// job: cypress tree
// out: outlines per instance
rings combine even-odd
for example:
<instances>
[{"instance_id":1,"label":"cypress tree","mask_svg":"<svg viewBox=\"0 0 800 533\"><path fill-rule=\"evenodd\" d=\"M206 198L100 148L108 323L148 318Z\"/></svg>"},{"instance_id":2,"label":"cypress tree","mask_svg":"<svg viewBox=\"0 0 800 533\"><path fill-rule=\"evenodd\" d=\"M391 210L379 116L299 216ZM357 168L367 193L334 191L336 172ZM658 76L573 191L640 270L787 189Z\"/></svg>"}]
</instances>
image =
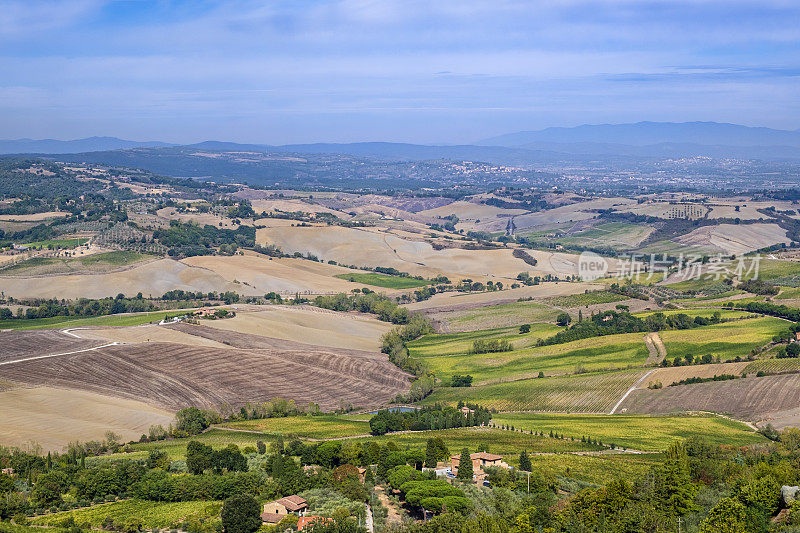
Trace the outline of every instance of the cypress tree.
<instances>
[{"instance_id":1,"label":"cypress tree","mask_svg":"<svg viewBox=\"0 0 800 533\"><path fill-rule=\"evenodd\" d=\"M519 469L528 472L532 471L532 465L529 457L526 450L523 450L519 457Z\"/></svg>"},{"instance_id":2,"label":"cypress tree","mask_svg":"<svg viewBox=\"0 0 800 533\"><path fill-rule=\"evenodd\" d=\"M467 481L471 481L473 478L473 466L469 451L467 448L464 448L461 453L457 474L457 478L461 480Z\"/></svg>"}]
</instances>

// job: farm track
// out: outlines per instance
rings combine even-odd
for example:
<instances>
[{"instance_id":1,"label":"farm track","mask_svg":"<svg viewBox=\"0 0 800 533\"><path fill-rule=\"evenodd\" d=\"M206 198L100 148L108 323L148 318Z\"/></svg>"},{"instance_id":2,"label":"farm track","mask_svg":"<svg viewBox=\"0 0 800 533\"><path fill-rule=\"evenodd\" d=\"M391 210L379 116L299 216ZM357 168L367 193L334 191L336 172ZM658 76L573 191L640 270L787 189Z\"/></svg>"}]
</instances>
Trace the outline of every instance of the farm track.
<instances>
[{"instance_id":1,"label":"farm track","mask_svg":"<svg viewBox=\"0 0 800 533\"><path fill-rule=\"evenodd\" d=\"M20 331L9 330L0 332L0 362L9 361L44 355L78 351L97 347L104 343L100 341L80 338L75 336L68 336L59 331L53 330L42 330Z\"/></svg>"},{"instance_id":2,"label":"farm track","mask_svg":"<svg viewBox=\"0 0 800 533\"><path fill-rule=\"evenodd\" d=\"M661 338L657 332L652 332L645 335L644 340L650 355L649 356L645 363L647 365L660 363L662 361L666 358L667 354L666 348Z\"/></svg>"}]
</instances>

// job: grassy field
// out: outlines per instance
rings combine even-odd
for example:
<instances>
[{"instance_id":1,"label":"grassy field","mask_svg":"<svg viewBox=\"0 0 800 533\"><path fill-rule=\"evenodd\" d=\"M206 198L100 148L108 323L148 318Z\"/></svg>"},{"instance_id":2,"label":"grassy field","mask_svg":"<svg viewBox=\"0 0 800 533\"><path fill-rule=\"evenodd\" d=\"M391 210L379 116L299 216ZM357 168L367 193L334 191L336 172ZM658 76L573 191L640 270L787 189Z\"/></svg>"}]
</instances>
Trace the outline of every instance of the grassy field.
<instances>
[{"instance_id":1,"label":"grassy field","mask_svg":"<svg viewBox=\"0 0 800 533\"><path fill-rule=\"evenodd\" d=\"M493 416L493 423L514 425L517 429L540 431L547 433L551 431L568 436L586 436L601 440L604 443L613 443L617 446L646 451L664 451L673 441L696 436L704 437L713 444L724 444L741 446L764 441L764 437L756 433L745 424L716 416L665 416L661 417L632 415L567 415L551 414L507 413Z\"/></svg>"},{"instance_id":2,"label":"grassy field","mask_svg":"<svg viewBox=\"0 0 800 533\"><path fill-rule=\"evenodd\" d=\"M776 301L777 300L800 299L800 287L781 287L781 293L773 297Z\"/></svg>"},{"instance_id":3,"label":"grassy field","mask_svg":"<svg viewBox=\"0 0 800 533\"><path fill-rule=\"evenodd\" d=\"M615 293L604 291L597 291L583 294L579 294L546 298L543 301L552 306L568 308L581 307L597 304L611 303L628 299L626 297Z\"/></svg>"},{"instance_id":4,"label":"grassy field","mask_svg":"<svg viewBox=\"0 0 800 533\"><path fill-rule=\"evenodd\" d=\"M762 259L758 265L758 279L766 281L792 277L800 275L800 262L774 259ZM742 276L743 280L752 279L755 275L755 270ZM745 260L746 267L749 267L751 262L750 257Z\"/></svg>"},{"instance_id":5,"label":"grassy field","mask_svg":"<svg viewBox=\"0 0 800 533\"><path fill-rule=\"evenodd\" d=\"M777 373L800 372L800 359L796 358L785 358L781 359L769 359L757 360L750 363L745 367L744 372L749 374L754 372L763 371L769 373Z\"/></svg>"},{"instance_id":6,"label":"grassy field","mask_svg":"<svg viewBox=\"0 0 800 533\"><path fill-rule=\"evenodd\" d=\"M679 314L684 314L693 318L698 316L711 317L715 312L719 312L722 319L735 319L747 317L752 317L759 316L746 311L736 310L730 310L718 308L712 308L707 307L703 308L683 309L675 309L651 311L646 311L632 314L641 318L657 313L661 313L667 316Z\"/></svg>"},{"instance_id":7,"label":"grassy field","mask_svg":"<svg viewBox=\"0 0 800 533\"><path fill-rule=\"evenodd\" d=\"M547 476L569 478L599 485L604 485L616 479L631 479L643 476L653 465L664 460L662 454L646 454L612 453L614 454L590 455L564 454L531 455L530 459L533 467L538 469Z\"/></svg>"},{"instance_id":8,"label":"grassy field","mask_svg":"<svg viewBox=\"0 0 800 533\"><path fill-rule=\"evenodd\" d=\"M505 339L512 343L515 349L520 349L535 346L538 339L550 337L564 328L549 324L533 323L529 333L519 334L519 327L512 327L466 332L443 334L430 334L408 344L411 355L419 357L434 357L464 354L471 349L474 341L481 339Z\"/></svg>"},{"instance_id":9,"label":"grassy field","mask_svg":"<svg viewBox=\"0 0 800 533\"><path fill-rule=\"evenodd\" d=\"M771 317L760 317L739 321L735 321L687 330L673 330L659 332L667 351L667 357L671 359L677 356L684 357L688 354L696 357L708 354L718 357L723 361L737 356L745 357L755 348L760 347L769 342L774 335L788 328L786 321Z\"/></svg>"},{"instance_id":10,"label":"grassy field","mask_svg":"<svg viewBox=\"0 0 800 533\"><path fill-rule=\"evenodd\" d=\"M570 413L607 413L625 392L645 371L640 369L536 379L529 379L465 388L440 388L423 401L429 404L438 402L455 404L460 400L474 402L499 411L546 411Z\"/></svg>"},{"instance_id":11,"label":"grassy field","mask_svg":"<svg viewBox=\"0 0 800 533\"><path fill-rule=\"evenodd\" d=\"M505 460L511 464L517 463L519 453L524 450L534 453L560 453L578 451L590 451L603 449L598 446L580 442L580 437L576 440L541 437L522 432L483 427L453 429L403 433L354 440L358 442L375 441L383 444L392 441L401 448L417 448L424 449L428 438L441 437L445 442L452 454L457 454L466 446L471 452L480 451L486 451L504 456Z\"/></svg>"},{"instance_id":12,"label":"grassy field","mask_svg":"<svg viewBox=\"0 0 800 533\"><path fill-rule=\"evenodd\" d=\"M188 310L172 310L168 311L159 311L136 314L114 315L105 315L93 317L62 316L34 319L22 319L0 320L0 329L26 330L33 329L54 329L68 327L88 326L92 325L103 326L135 326L159 321L165 317L170 318L186 314Z\"/></svg>"},{"instance_id":13,"label":"grassy field","mask_svg":"<svg viewBox=\"0 0 800 533\"><path fill-rule=\"evenodd\" d=\"M516 302L489 306L446 314L442 317L448 322L451 329L457 331L463 331L485 329L528 323L545 322L554 322L559 312L551 307L542 304L529 301Z\"/></svg>"},{"instance_id":14,"label":"grassy field","mask_svg":"<svg viewBox=\"0 0 800 533\"><path fill-rule=\"evenodd\" d=\"M110 517L116 524L123 525L134 520L138 520L144 528L174 529L179 523L186 519L201 520L217 519L221 508L221 502L211 501L197 501L170 503L146 501L131 499L104 504L82 509L60 512L32 519L32 524L42 526L57 526L70 516L74 518L76 524L82 527L87 523L93 528L102 528L105 520Z\"/></svg>"},{"instance_id":15,"label":"grassy field","mask_svg":"<svg viewBox=\"0 0 800 533\"><path fill-rule=\"evenodd\" d=\"M486 332L475 332L468 334L429 335L413 343L409 347L411 355L425 362L438 378L446 380L454 374L471 374L476 385L535 377L541 372L548 376L572 373L580 367L589 371L617 369L643 365L648 357L648 352L641 333L635 333L597 337L561 344L537 347L524 339L514 341L514 351L483 354L466 354L474 339L495 337L513 340L511 336L502 336L500 329ZM532 327L531 337L545 337L561 328L541 328L540 333L532 334L536 328ZM515 328L508 333L513 335Z\"/></svg>"},{"instance_id":16,"label":"grassy field","mask_svg":"<svg viewBox=\"0 0 800 533\"><path fill-rule=\"evenodd\" d=\"M87 238L74 238L70 239L53 239L28 243L24 245L33 248L71 249L84 244L90 240Z\"/></svg>"},{"instance_id":17,"label":"grassy field","mask_svg":"<svg viewBox=\"0 0 800 533\"><path fill-rule=\"evenodd\" d=\"M118 266L128 265L153 256L147 254L131 251L112 251L78 258L81 264L89 266L101 263Z\"/></svg>"},{"instance_id":18,"label":"grassy field","mask_svg":"<svg viewBox=\"0 0 800 533\"><path fill-rule=\"evenodd\" d=\"M367 285L395 289L405 289L425 286L431 283L425 280L420 280L408 277L393 276L376 273L348 273L335 275L334 277Z\"/></svg>"},{"instance_id":19,"label":"grassy field","mask_svg":"<svg viewBox=\"0 0 800 533\"><path fill-rule=\"evenodd\" d=\"M626 250L635 247L651 233L652 229L646 225L632 224L621 222L607 222L565 237L556 238L556 241L566 246L574 245L585 246L595 246L610 247L615 249Z\"/></svg>"},{"instance_id":20,"label":"grassy field","mask_svg":"<svg viewBox=\"0 0 800 533\"><path fill-rule=\"evenodd\" d=\"M304 438L319 439L325 439L361 435L370 433L370 427L368 422L344 419L336 416L307 416L305 417L288 417L232 422L222 424L221 427L262 432L271 435L292 435ZM366 415L367 420L370 415Z\"/></svg>"}]
</instances>

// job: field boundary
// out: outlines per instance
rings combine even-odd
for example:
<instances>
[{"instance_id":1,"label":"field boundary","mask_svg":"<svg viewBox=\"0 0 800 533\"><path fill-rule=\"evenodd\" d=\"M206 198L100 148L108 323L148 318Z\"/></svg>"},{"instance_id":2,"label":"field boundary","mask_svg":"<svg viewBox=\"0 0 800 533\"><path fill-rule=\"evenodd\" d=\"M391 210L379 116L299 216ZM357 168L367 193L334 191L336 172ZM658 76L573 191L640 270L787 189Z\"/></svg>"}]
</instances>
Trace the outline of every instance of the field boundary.
<instances>
[{"instance_id":1,"label":"field boundary","mask_svg":"<svg viewBox=\"0 0 800 533\"><path fill-rule=\"evenodd\" d=\"M619 407L630 394L650 375L657 369L652 369L647 372L629 388L618 402L614 406L608 414L613 415Z\"/></svg>"},{"instance_id":2,"label":"field boundary","mask_svg":"<svg viewBox=\"0 0 800 533\"><path fill-rule=\"evenodd\" d=\"M93 351L120 344L117 342L111 342L103 345L85 349L62 353L35 356L9 361L0 362L0 366L35 360L51 358Z\"/></svg>"}]
</instances>

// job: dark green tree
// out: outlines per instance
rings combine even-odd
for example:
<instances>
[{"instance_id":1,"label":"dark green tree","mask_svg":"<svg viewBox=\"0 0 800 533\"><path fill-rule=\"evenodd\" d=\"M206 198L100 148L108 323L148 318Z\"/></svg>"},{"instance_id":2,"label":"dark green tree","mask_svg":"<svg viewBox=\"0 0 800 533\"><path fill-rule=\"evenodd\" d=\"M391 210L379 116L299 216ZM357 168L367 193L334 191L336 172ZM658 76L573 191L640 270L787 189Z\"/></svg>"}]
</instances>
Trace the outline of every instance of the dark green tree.
<instances>
[{"instance_id":1,"label":"dark green tree","mask_svg":"<svg viewBox=\"0 0 800 533\"><path fill-rule=\"evenodd\" d=\"M461 453L456 477L461 480L467 481L471 481L473 478L473 466L469 451L467 448L464 448Z\"/></svg>"},{"instance_id":2,"label":"dark green tree","mask_svg":"<svg viewBox=\"0 0 800 533\"><path fill-rule=\"evenodd\" d=\"M241 494L230 497L224 501L221 512L221 521L223 529L225 533L253 533L263 524L260 516L261 508L259 504L251 495Z\"/></svg>"},{"instance_id":3,"label":"dark green tree","mask_svg":"<svg viewBox=\"0 0 800 533\"><path fill-rule=\"evenodd\" d=\"M520 453L519 460L519 469L523 471L530 472L532 471L532 465L529 457L526 450L524 450Z\"/></svg>"},{"instance_id":4,"label":"dark green tree","mask_svg":"<svg viewBox=\"0 0 800 533\"><path fill-rule=\"evenodd\" d=\"M211 468L214 454L213 448L198 441L189 441L187 446L186 461L187 470L193 474L201 474L207 469Z\"/></svg>"}]
</instances>

